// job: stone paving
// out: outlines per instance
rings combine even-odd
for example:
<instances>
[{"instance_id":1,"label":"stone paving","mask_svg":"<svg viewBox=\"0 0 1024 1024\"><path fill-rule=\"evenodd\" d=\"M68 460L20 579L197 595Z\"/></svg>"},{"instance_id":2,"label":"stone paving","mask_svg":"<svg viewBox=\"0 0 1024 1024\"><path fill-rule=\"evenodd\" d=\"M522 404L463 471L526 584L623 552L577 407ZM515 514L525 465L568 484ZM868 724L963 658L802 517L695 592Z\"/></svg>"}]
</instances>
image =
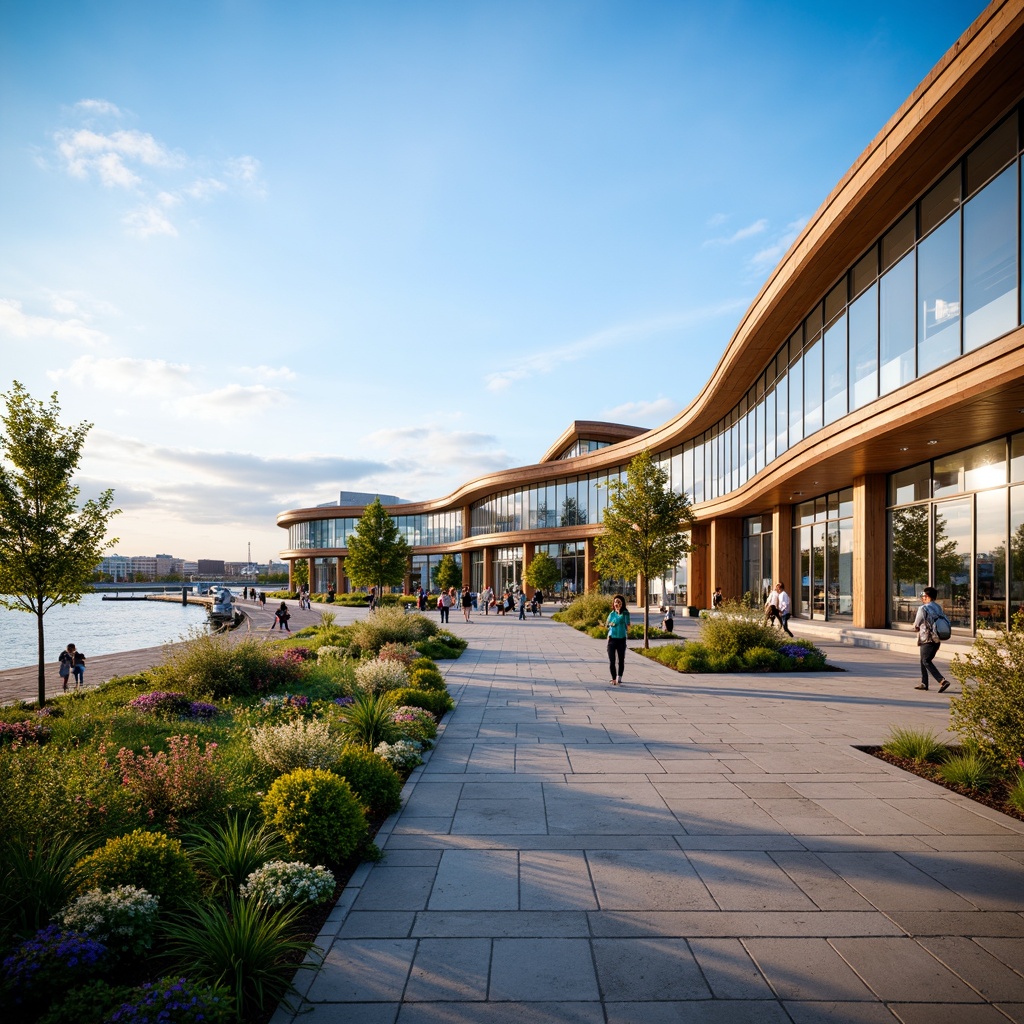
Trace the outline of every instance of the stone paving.
<instances>
[{"instance_id":1,"label":"stone paving","mask_svg":"<svg viewBox=\"0 0 1024 1024\"><path fill-rule=\"evenodd\" d=\"M442 664L459 707L445 720L439 743L405 788L405 804L378 835L385 859L359 868L320 935L324 965L295 979L305 997L296 1021L356 1024L509 1024L513 1022L750 1024L901 1021L905 1024L1024 1022L1024 824L908 774L857 749L881 741L892 724L945 730L949 695L916 692L918 668L908 655L823 644L845 674L685 676L629 653L623 687L610 688L602 643L548 620L475 616L468 626L453 614L451 628L472 640L460 661ZM283 1007L272 1024L294 1019Z\"/></svg>"}]
</instances>

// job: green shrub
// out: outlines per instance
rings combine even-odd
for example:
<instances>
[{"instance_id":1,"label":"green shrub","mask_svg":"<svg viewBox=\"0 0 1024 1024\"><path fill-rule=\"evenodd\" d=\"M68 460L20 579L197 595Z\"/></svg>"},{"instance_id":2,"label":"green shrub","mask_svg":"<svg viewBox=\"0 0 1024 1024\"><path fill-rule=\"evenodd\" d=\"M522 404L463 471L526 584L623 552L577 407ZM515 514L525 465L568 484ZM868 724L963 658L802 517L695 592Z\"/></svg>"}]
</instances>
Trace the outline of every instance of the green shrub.
<instances>
[{"instance_id":1,"label":"green shrub","mask_svg":"<svg viewBox=\"0 0 1024 1024\"><path fill-rule=\"evenodd\" d=\"M108 891L93 889L79 896L55 916L55 921L67 929L87 933L116 953L137 957L145 953L152 945L155 938L159 905L157 897L135 886L118 886Z\"/></svg>"},{"instance_id":2,"label":"green shrub","mask_svg":"<svg viewBox=\"0 0 1024 1024\"><path fill-rule=\"evenodd\" d=\"M767 647L751 647L743 654L742 659L745 667L757 671L774 671L779 669L783 661L783 657L775 650Z\"/></svg>"},{"instance_id":3,"label":"green shrub","mask_svg":"<svg viewBox=\"0 0 1024 1024\"><path fill-rule=\"evenodd\" d=\"M945 782L971 789L987 789L995 780L997 773L992 761L981 751L971 750L948 755L938 768L938 773Z\"/></svg>"},{"instance_id":4,"label":"green shrub","mask_svg":"<svg viewBox=\"0 0 1024 1024\"><path fill-rule=\"evenodd\" d=\"M738 606L728 608L728 612L702 620L700 639L711 655L725 659L729 656L742 655L748 650L755 647L776 650L780 645L780 634L772 627L766 625L760 613L755 614Z\"/></svg>"},{"instance_id":5,"label":"green shrub","mask_svg":"<svg viewBox=\"0 0 1024 1024\"><path fill-rule=\"evenodd\" d=\"M1024 814L1024 770L1016 773L1010 782L1007 795L1007 802L1017 811Z\"/></svg>"},{"instance_id":6,"label":"green shrub","mask_svg":"<svg viewBox=\"0 0 1024 1024\"><path fill-rule=\"evenodd\" d=\"M254 637L234 642L233 638L193 632L186 643L174 649L165 662L151 670L152 681L158 689L179 690L194 699L210 695L216 699L248 694L270 688L274 655L273 649Z\"/></svg>"},{"instance_id":7,"label":"green shrub","mask_svg":"<svg viewBox=\"0 0 1024 1024\"><path fill-rule=\"evenodd\" d=\"M377 694L409 686L410 675L404 663L397 660L386 660L378 657L361 663L355 671L356 684L361 691L372 694Z\"/></svg>"},{"instance_id":8,"label":"green shrub","mask_svg":"<svg viewBox=\"0 0 1024 1024\"><path fill-rule=\"evenodd\" d=\"M437 724L432 714L424 709L410 706L401 706L395 708L392 714L392 719L397 726L400 738L409 739L420 742L425 749L429 749L437 733Z\"/></svg>"},{"instance_id":9,"label":"green shrub","mask_svg":"<svg viewBox=\"0 0 1024 1024\"><path fill-rule=\"evenodd\" d=\"M376 656L382 646L388 643L404 643L419 648L420 643L438 632L438 626L434 621L419 613L408 614L399 608L385 607L378 610L365 619L361 619L347 628L350 632L352 643L358 645L361 652L368 652Z\"/></svg>"},{"instance_id":10,"label":"green shrub","mask_svg":"<svg viewBox=\"0 0 1024 1024\"><path fill-rule=\"evenodd\" d=\"M951 674L962 684L962 692L950 700L951 728L967 741L973 741L989 752L1000 767L1007 770L1014 770L1024 753L1024 612L1018 612L1013 619L1010 630L1000 632L994 640L978 636L968 654L955 656L951 666Z\"/></svg>"},{"instance_id":11,"label":"green shrub","mask_svg":"<svg viewBox=\"0 0 1024 1024\"><path fill-rule=\"evenodd\" d=\"M43 927L53 914L68 903L78 888L78 863L88 850L80 841L59 833L44 839L41 835L32 841L22 837L13 837L0 850L0 930L26 935Z\"/></svg>"},{"instance_id":12,"label":"green shrub","mask_svg":"<svg viewBox=\"0 0 1024 1024\"><path fill-rule=\"evenodd\" d=\"M281 774L301 767L332 769L341 753L342 741L331 734L329 723L325 720L300 718L277 726L270 725L251 730L251 740L254 752L261 761Z\"/></svg>"},{"instance_id":13,"label":"green shrub","mask_svg":"<svg viewBox=\"0 0 1024 1024\"><path fill-rule=\"evenodd\" d=\"M372 818L386 817L401 807L400 795L402 787L402 779L384 759L372 751L360 746L349 745L343 750L334 771L348 782L356 796Z\"/></svg>"},{"instance_id":14,"label":"green shrub","mask_svg":"<svg viewBox=\"0 0 1024 1024\"><path fill-rule=\"evenodd\" d=\"M258 1020L293 989L290 980L296 969L311 969L315 966L310 962L296 963L294 958L306 950L307 943L296 938L296 921L300 912L299 907L267 908L255 901L247 903L232 892L228 897L226 907L214 902L195 907L188 915L174 920L167 927L168 940L167 955L181 972L210 986L227 985L233 998L236 1021Z\"/></svg>"},{"instance_id":15,"label":"green shrub","mask_svg":"<svg viewBox=\"0 0 1024 1024\"><path fill-rule=\"evenodd\" d=\"M423 708L429 711L439 719L455 707L455 702L446 692L439 690L430 690L407 688L392 692L397 705L406 705Z\"/></svg>"},{"instance_id":16,"label":"green shrub","mask_svg":"<svg viewBox=\"0 0 1024 1024\"><path fill-rule=\"evenodd\" d=\"M715 673L724 673L740 671L744 666L742 659L738 654L730 652L721 653L709 652L707 659L707 671Z\"/></svg>"},{"instance_id":17,"label":"green shrub","mask_svg":"<svg viewBox=\"0 0 1024 1024\"><path fill-rule=\"evenodd\" d=\"M428 657L422 656L413 660L409 667L410 672L420 669L426 669L437 670L438 668L437 664L431 659Z\"/></svg>"},{"instance_id":18,"label":"green shrub","mask_svg":"<svg viewBox=\"0 0 1024 1024\"><path fill-rule=\"evenodd\" d=\"M461 656L468 645L466 641L445 630L439 630L437 635L417 643L416 646L420 653L425 657L437 660L454 660Z\"/></svg>"},{"instance_id":19,"label":"green shrub","mask_svg":"<svg viewBox=\"0 0 1024 1024\"><path fill-rule=\"evenodd\" d=\"M690 642L685 645L677 658L675 668L681 673L704 673L710 671L709 662L709 654L705 646L699 642Z\"/></svg>"},{"instance_id":20,"label":"green shrub","mask_svg":"<svg viewBox=\"0 0 1024 1024\"><path fill-rule=\"evenodd\" d=\"M267 825L258 823L253 815L233 815L224 821L204 828L197 828L186 834L184 839L196 864L209 881L213 890L220 893L235 892L251 873L269 861L283 858L287 852L287 847L280 835Z\"/></svg>"},{"instance_id":21,"label":"green shrub","mask_svg":"<svg viewBox=\"0 0 1024 1024\"><path fill-rule=\"evenodd\" d=\"M930 763L938 763L946 757L947 747L933 732L893 727L882 746L883 751L893 756Z\"/></svg>"},{"instance_id":22,"label":"green shrub","mask_svg":"<svg viewBox=\"0 0 1024 1024\"><path fill-rule=\"evenodd\" d=\"M264 817L285 839L293 855L314 863L327 861L336 864L346 861L362 845L367 833L367 823L361 804L346 781L331 772L320 769L298 769L276 779L262 802Z\"/></svg>"},{"instance_id":23,"label":"green shrub","mask_svg":"<svg viewBox=\"0 0 1024 1024\"><path fill-rule=\"evenodd\" d=\"M336 714L338 731L348 741L365 747L372 750L381 742L389 742L397 738L397 730L390 716L396 706L393 691L389 693L374 694L363 692L356 693L352 703L340 708Z\"/></svg>"},{"instance_id":24,"label":"green shrub","mask_svg":"<svg viewBox=\"0 0 1024 1024\"><path fill-rule=\"evenodd\" d=\"M607 626L598 624L589 626L576 626L578 630L586 632L587 635L595 639L606 639L608 632Z\"/></svg>"},{"instance_id":25,"label":"green shrub","mask_svg":"<svg viewBox=\"0 0 1024 1024\"><path fill-rule=\"evenodd\" d=\"M61 997L38 1020L37 1024L106 1024L113 1012L129 999L133 991L130 986L113 986L102 980L91 980L83 985L75 987Z\"/></svg>"},{"instance_id":26,"label":"green shrub","mask_svg":"<svg viewBox=\"0 0 1024 1024\"><path fill-rule=\"evenodd\" d=\"M586 593L578 596L565 608L551 615L554 620L568 624L579 629L587 629L605 622L612 608L612 596L595 593Z\"/></svg>"},{"instance_id":27,"label":"green shrub","mask_svg":"<svg viewBox=\"0 0 1024 1024\"><path fill-rule=\"evenodd\" d=\"M446 684L443 675L435 668L417 668L410 671L407 684L407 688L427 691L446 692Z\"/></svg>"},{"instance_id":28,"label":"green shrub","mask_svg":"<svg viewBox=\"0 0 1024 1024\"><path fill-rule=\"evenodd\" d=\"M180 906L196 898L199 891L198 876L181 842L162 833L137 829L131 834L112 839L79 862L77 867L80 875L79 891L83 893L95 888L106 890L125 885L137 886L160 898L162 906Z\"/></svg>"}]
</instances>

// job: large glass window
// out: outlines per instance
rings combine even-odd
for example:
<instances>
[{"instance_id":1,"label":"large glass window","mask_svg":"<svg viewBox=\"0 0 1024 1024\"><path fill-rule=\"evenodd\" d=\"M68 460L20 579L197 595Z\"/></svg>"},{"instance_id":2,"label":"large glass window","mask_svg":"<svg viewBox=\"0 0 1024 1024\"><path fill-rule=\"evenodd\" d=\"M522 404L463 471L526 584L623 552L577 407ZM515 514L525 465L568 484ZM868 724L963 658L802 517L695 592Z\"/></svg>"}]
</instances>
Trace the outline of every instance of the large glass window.
<instances>
[{"instance_id":1,"label":"large glass window","mask_svg":"<svg viewBox=\"0 0 1024 1024\"><path fill-rule=\"evenodd\" d=\"M1010 523L1009 527L1010 537L1010 578L1009 582L1010 598L1010 616L1024 610L1024 487L1019 486L1010 488Z\"/></svg>"},{"instance_id":2,"label":"large glass window","mask_svg":"<svg viewBox=\"0 0 1024 1024\"><path fill-rule=\"evenodd\" d=\"M878 287L873 282L851 305L849 311L849 363L851 398L851 408L857 409L878 397Z\"/></svg>"},{"instance_id":3,"label":"large glass window","mask_svg":"<svg viewBox=\"0 0 1024 1024\"><path fill-rule=\"evenodd\" d=\"M913 251L887 272L880 280L880 392L884 395L914 379L915 321L915 264Z\"/></svg>"},{"instance_id":4,"label":"large glass window","mask_svg":"<svg viewBox=\"0 0 1024 1024\"><path fill-rule=\"evenodd\" d=\"M1002 335L1018 325L1017 281L1017 169L1014 163L967 203L964 208L964 351L970 351Z\"/></svg>"},{"instance_id":5,"label":"large glass window","mask_svg":"<svg viewBox=\"0 0 1024 1024\"><path fill-rule=\"evenodd\" d=\"M824 421L827 425L847 414L847 319L844 313L825 331L824 340Z\"/></svg>"},{"instance_id":6,"label":"large glass window","mask_svg":"<svg viewBox=\"0 0 1024 1024\"><path fill-rule=\"evenodd\" d=\"M788 375L789 389L789 445L793 446L804 437L803 399L803 367L801 357L797 357L790 366Z\"/></svg>"},{"instance_id":7,"label":"large glass window","mask_svg":"<svg viewBox=\"0 0 1024 1024\"><path fill-rule=\"evenodd\" d=\"M890 543L890 621L894 624L912 624L916 616L920 593L929 585L929 505L922 504L894 510L890 515L889 529Z\"/></svg>"},{"instance_id":8,"label":"large glass window","mask_svg":"<svg viewBox=\"0 0 1024 1024\"><path fill-rule=\"evenodd\" d=\"M976 628L995 628L1004 626L1007 620L1006 596L1007 566L1007 494L1004 488L978 493L976 501L976 530L974 563L976 600Z\"/></svg>"},{"instance_id":9,"label":"large glass window","mask_svg":"<svg viewBox=\"0 0 1024 1024\"><path fill-rule=\"evenodd\" d=\"M804 354L804 436L808 436L822 427L822 403L823 345L820 337L807 348Z\"/></svg>"},{"instance_id":10,"label":"large glass window","mask_svg":"<svg viewBox=\"0 0 1024 1024\"><path fill-rule=\"evenodd\" d=\"M935 587L938 592L938 598L954 628L971 629L972 581L971 565L972 557L972 498L966 498L936 503L934 507L933 541L935 565Z\"/></svg>"},{"instance_id":11,"label":"large glass window","mask_svg":"<svg viewBox=\"0 0 1024 1024\"><path fill-rule=\"evenodd\" d=\"M960 355L960 219L958 215L950 218L919 244L918 251L918 298L920 314L918 320L918 375L923 375Z\"/></svg>"}]
</instances>

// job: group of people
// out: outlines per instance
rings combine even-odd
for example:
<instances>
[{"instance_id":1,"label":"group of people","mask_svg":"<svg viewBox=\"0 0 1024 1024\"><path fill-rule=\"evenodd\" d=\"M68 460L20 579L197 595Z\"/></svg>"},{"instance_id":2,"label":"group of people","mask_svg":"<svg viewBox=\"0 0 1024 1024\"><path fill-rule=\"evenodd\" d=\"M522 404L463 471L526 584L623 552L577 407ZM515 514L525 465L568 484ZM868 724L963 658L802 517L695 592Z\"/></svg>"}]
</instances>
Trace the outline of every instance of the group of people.
<instances>
[{"instance_id":1,"label":"group of people","mask_svg":"<svg viewBox=\"0 0 1024 1024\"><path fill-rule=\"evenodd\" d=\"M66 648L59 656L59 676L62 681L63 692L67 692L69 687L69 679L73 677L75 693L79 691L84 682L85 660L84 654L77 649L75 644L69 643Z\"/></svg>"},{"instance_id":2,"label":"group of people","mask_svg":"<svg viewBox=\"0 0 1024 1024\"><path fill-rule=\"evenodd\" d=\"M262 609L266 604L266 592L260 591L253 587L243 587L243 599L251 600L255 603L259 604Z\"/></svg>"},{"instance_id":3,"label":"group of people","mask_svg":"<svg viewBox=\"0 0 1024 1024\"><path fill-rule=\"evenodd\" d=\"M791 600L783 582L777 582L770 592L764 607L765 621L768 625L778 624L789 636L793 636L788 625L791 614Z\"/></svg>"}]
</instances>

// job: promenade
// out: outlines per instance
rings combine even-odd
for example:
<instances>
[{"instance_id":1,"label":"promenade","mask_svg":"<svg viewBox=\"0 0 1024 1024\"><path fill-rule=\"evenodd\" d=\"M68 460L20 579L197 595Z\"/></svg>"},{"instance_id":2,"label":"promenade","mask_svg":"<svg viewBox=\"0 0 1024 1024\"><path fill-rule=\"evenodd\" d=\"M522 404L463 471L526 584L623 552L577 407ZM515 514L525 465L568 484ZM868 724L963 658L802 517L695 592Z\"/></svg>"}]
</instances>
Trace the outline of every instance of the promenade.
<instances>
[{"instance_id":1,"label":"promenade","mask_svg":"<svg viewBox=\"0 0 1024 1024\"><path fill-rule=\"evenodd\" d=\"M603 644L549 620L475 616L468 626L453 612L451 628L472 642L461 660L441 664L459 706L446 720L435 749L408 782L404 806L380 831L384 860L358 868L318 940L327 953L322 968L296 977L305 998L294 1021L310 1024L665 1024L682 1021L700 1024L881 1024L993 1024L1024 1020L1024 824L910 775L857 749L880 742L892 725L945 730L950 696L913 690L919 673L912 655L825 644L830 660L848 671L828 674L684 676L630 652L623 687L609 688ZM272 1024L289 1024L293 1015L281 1007Z\"/></svg>"}]
</instances>

